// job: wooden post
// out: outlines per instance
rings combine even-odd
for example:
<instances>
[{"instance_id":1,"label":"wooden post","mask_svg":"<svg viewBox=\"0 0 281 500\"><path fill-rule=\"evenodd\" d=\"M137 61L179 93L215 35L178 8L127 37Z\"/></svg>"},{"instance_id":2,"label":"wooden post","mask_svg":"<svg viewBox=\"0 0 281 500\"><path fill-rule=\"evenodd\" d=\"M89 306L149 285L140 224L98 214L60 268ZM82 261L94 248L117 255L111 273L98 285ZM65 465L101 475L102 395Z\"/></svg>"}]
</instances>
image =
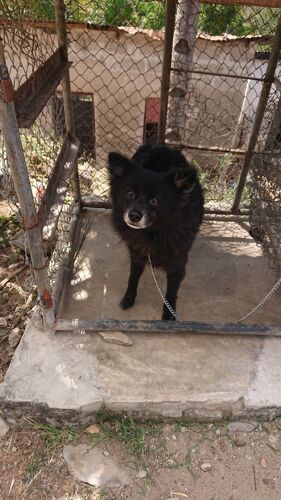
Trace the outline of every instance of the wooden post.
<instances>
[{"instance_id":1,"label":"wooden post","mask_svg":"<svg viewBox=\"0 0 281 500\"><path fill-rule=\"evenodd\" d=\"M179 0L177 8L177 14L174 41L172 68L172 73L169 96L166 137L167 142L174 143L178 145L181 143L186 144L188 138L186 133L188 125L189 100L188 95L190 88L190 79L192 76L192 67L194 50L197 34L198 23L200 6L198 1L194 0Z\"/></svg>"}]
</instances>

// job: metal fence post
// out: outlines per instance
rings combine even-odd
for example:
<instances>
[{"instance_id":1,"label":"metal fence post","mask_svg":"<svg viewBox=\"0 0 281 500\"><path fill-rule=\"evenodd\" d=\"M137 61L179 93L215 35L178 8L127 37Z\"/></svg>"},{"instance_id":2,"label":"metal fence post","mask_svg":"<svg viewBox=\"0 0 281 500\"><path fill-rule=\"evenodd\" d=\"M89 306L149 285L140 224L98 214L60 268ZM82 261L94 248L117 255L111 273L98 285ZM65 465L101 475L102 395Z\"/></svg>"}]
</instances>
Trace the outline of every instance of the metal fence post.
<instances>
[{"instance_id":1,"label":"metal fence post","mask_svg":"<svg viewBox=\"0 0 281 500\"><path fill-rule=\"evenodd\" d=\"M9 77L8 70L6 66L2 42L0 41L0 106L1 129L6 148L13 181L17 196L19 201L25 232L27 236L34 275L44 322L45 329L52 329L54 324L54 317L52 300L47 272L47 262L45 257L41 231L41 225L36 211L27 168L21 140L14 105L14 96L12 83Z\"/></svg>"},{"instance_id":2,"label":"metal fence post","mask_svg":"<svg viewBox=\"0 0 281 500\"><path fill-rule=\"evenodd\" d=\"M253 154L257 141L260 129L266 108L271 87L274 80L274 76L279 57L280 57L281 43L281 16L280 16L273 42L267 68L265 75L261 93L251 134L248 146L244 159L238 184L232 208L232 212L238 212L241 199L250 167Z\"/></svg>"},{"instance_id":3,"label":"metal fence post","mask_svg":"<svg viewBox=\"0 0 281 500\"><path fill-rule=\"evenodd\" d=\"M56 29L59 47L63 49L65 61L68 61L68 43L66 26L65 15L65 9L64 0L55 0L54 4L55 6ZM67 132L70 132L75 138L75 126L72 105L71 93L70 74L68 69L62 80L62 89L64 108L65 120ZM81 206L81 195L79 177L78 166L76 162L73 172L73 184L75 195L75 200L78 205Z\"/></svg>"}]
</instances>

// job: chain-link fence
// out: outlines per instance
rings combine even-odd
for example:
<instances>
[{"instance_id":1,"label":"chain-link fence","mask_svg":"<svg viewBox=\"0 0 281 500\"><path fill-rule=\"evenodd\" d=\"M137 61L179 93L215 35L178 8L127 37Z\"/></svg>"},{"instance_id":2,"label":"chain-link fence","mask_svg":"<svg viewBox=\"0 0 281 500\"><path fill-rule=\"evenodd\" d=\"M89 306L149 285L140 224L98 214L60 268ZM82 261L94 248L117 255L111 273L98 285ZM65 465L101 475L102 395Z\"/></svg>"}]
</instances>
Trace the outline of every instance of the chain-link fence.
<instances>
[{"instance_id":1,"label":"chain-link fence","mask_svg":"<svg viewBox=\"0 0 281 500\"><path fill-rule=\"evenodd\" d=\"M197 165L205 191L207 208L218 213L230 212L246 153L249 147L275 33L280 15L280 9L248 6L207 4L185 0L178 1L172 57L165 142L183 150ZM159 132L161 84L164 50L165 4L157 1L121 0L75 1L67 0L65 4L70 67L71 97L76 135L79 141L78 164L82 195L92 195L96 201L107 201L109 193L106 164L108 151L115 150L131 156L142 143L156 143ZM0 22L7 66L16 94L16 105L21 134L36 207L39 208L63 144L67 128L61 79L54 6L52 1L34 2L0 0ZM281 231L280 206L280 156L276 155L281 146L280 83L273 83L270 92L255 148L252 164L253 168L247 180L240 207L250 210L253 236L264 245L270 255L276 269L280 269L280 235ZM52 278L67 244L67 235L74 199L66 179L63 194L64 202L58 204L51 218L61 222L45 226L46 240L52 240L52 249L57 245L52 267ZM6 196L16 201L10 181L5 152L2 146L1 170ZM42 108L42 85L48 85L48 79L53 81ZM30 102L28 92L38 88L37 104ZM281 75L280 57L275 72L276 82ZM31 77L32 81L26 91L21 86Z\"/></svg>"}]
</instances>

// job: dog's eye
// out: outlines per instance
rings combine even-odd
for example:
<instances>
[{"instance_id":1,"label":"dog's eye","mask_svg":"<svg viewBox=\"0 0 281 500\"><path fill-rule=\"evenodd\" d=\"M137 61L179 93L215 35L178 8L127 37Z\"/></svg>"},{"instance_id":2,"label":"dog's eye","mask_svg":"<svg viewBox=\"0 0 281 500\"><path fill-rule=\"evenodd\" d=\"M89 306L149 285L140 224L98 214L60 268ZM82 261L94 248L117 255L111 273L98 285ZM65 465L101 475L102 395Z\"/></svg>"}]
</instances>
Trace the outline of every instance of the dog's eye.
<instances>
[{"instance_id":1,"label":"dog's eye","mask_svg":"<svg viewBox=\"0 0 281 500\"><path fill-rule=\"evenodd\" d=\"M126 198L129 199L134 199L135 195L133 191L128 191L126 194Z\"/></svg>"},{"instance_id":2,"label":"dog's eye","mask_svg":"<svg viewBox=\"0 0 281 500\"><path fill-rule=\"evenodd\" d=\"M156 198L151 198L149 202L152 207L158 207L159 203L159 200Z\"/></svg>"}]
</instances>

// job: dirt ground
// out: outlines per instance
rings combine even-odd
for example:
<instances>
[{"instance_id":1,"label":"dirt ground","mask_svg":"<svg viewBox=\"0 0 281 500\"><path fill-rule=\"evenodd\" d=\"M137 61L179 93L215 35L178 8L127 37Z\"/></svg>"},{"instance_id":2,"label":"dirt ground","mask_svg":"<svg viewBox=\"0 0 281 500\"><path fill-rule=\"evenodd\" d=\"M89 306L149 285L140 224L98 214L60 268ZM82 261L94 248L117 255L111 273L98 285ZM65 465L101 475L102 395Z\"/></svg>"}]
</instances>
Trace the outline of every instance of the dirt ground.
<instances>
[{"instance_id":1,"label":"dirt ground","mask_svg":"<svg viewBox=\"0 0 281 500\"><path fill-rule=\"evenodd\" d=\"M179 500L187 498L193 500L276 500L281 498L281 423L278 419L274 423L260 425L250 433L228 431L227 424L156 424L152 422L137 424L125 418L106 424L106 430L93 435L84 431L64 430L33 423L33 430L26 431L8 432L0 441L0 498L42 500L40 499L91 500L103 499L112 500L119 499L142 500ZM63 445L67 443L87 443L100 448L115 461L119 464L124 464L129 468L131 480L130 485L118 490L99 490L89 485L82 484L71 475L62 455Z\"/></svg>"},{"instance_id":2,"label":"dirt ground","mask_svg":"<svg viewBox=\"0 0 281 500\"><path fill-rule=\"evenodd\" d=\"M90 434L84 430L62 429L29 421L29 430L9 431L0 441L0 499L29 499L33 500L50 499L78 500L119 499L142 500L181 500L187 498L193 500L276 500L281 498L281 419L271 423L260 424L251 432L230 432L227 423L214 424L170 423L137 423L126 417L104 423L100 422L96 433ZM2 381L17 343L23 331L27 315L31 313L35 300L34 290L30 273L25 264L25 254L11 245L11 238L19 228L19 223L5 202L0 200L0 317L5 317L8 325L0 328L0 382ZM119 465L125 464L130 472L130 485L118 490L98 490L93 486L81 483L70 472L62 454L64 445L84 443L99 448ZM16 328L16 335L11 339L11 333Z\"/></svg>"}]
</instances>

